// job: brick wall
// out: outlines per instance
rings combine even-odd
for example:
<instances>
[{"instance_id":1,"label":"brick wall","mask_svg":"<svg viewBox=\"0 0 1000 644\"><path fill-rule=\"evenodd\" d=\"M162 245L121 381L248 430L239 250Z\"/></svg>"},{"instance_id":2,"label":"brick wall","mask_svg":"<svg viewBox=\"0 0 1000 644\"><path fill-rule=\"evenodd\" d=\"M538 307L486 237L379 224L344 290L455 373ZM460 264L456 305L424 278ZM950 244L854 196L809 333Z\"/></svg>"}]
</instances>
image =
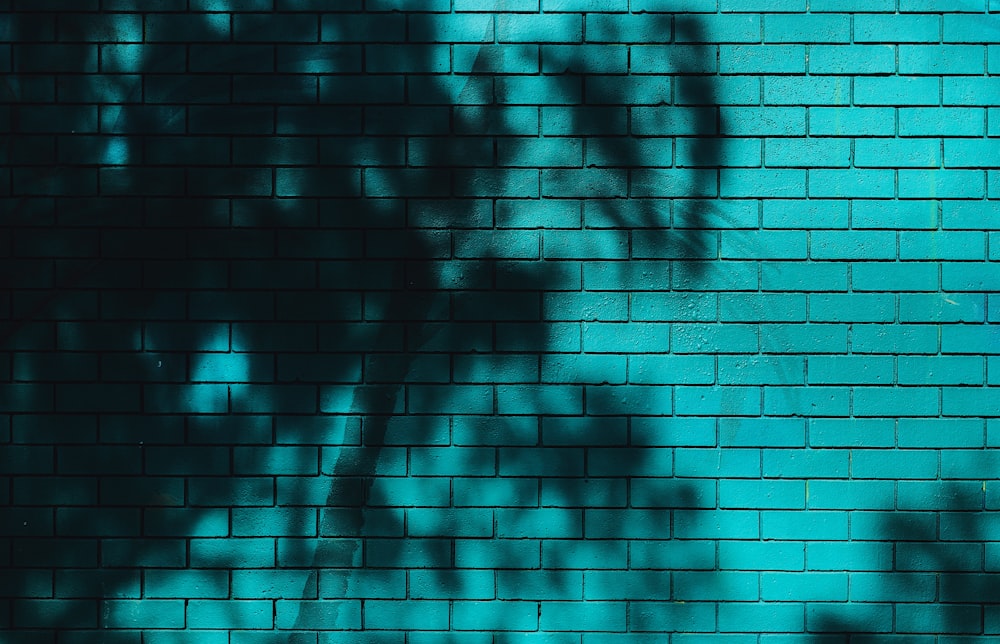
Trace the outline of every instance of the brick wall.
<instances>
[{"instance_id":1,"label":"brick wall","mask_svg":"<svg viewBox=\"0 0 1000 644\"><path fill-rule=\"evenodd\" d=\"M964 644L1000 637L1000 294L1000 2L979 0L0 0L2 271L0 372L0 621L4 643L223 644L825 644L834 642Z\"/></svg>"}]
</instances>

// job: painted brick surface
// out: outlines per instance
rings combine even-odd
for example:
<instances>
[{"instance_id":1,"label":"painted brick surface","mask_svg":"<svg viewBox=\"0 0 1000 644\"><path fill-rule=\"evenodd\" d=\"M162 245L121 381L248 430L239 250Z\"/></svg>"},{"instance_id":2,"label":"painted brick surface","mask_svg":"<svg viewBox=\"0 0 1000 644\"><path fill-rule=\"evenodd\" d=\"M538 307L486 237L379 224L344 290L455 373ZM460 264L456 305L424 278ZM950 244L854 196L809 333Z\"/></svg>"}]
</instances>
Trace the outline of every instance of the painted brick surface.
<instances>
[{"instance_id":1,"label":"painted brick surface","mask_svg":"<svg viewBox=\"0 0 1000 644\"><path fill-rule=\"evenodd\" d=\"M2 266L0 396L0 640L20 643L596 644L969 643L1000 637L1000 455L1000 39L1000 3L990 0L114 0L0 0Z\"/></svg>"}]
</instances>

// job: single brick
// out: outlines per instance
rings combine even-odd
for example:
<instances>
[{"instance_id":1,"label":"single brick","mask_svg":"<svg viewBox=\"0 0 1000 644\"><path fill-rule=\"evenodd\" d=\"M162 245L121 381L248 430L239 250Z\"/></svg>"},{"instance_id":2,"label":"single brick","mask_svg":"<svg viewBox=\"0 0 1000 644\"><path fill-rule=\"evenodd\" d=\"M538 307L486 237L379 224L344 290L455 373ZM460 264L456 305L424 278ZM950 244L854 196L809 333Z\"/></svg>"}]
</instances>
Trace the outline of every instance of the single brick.
<instances>
[{"instance_id":1,"label":"single brick","mask_svg":"<svg viewBox=\"0 0 1000 644\"><path fill-rule=\"evenodd\" d=\"M587 78L584 95L587 103L599 104L658 105L671 95L672 78L663 76L596 76ZM569 97L573 96L573 84L564 81L558 85L559 91L555 96ZM554 92L549 92L544 100L550 101ZM533 100L537 102L543 97L536 95ZM551 81L545 81L547 88L552 86ZM537 85L539 79L524 79L532 81Z\"/></svg>"},{"instance_id":2,"label":"single brick","mask_svg":"<svg viewBox=\"0 0 1000 644\"><path fill-rule=\"evenodd\" d=\"M942 79L943 87L943 105L948 106L976 105L981 106L992 105L991 96L995 95L998 84L997 79L992 77L954 77L950 76ZM991 54L996 49L990 49Z\"/></svg>"},{"instance_id":3,"label":"single brick","mask_svg":"<svg viewBox=\"0 0 1000 644\"><path fill-rule=\"evenodd\" d=\"M669 450L646 447L640 448L592 447L587 449L587 473L594 476L669 476L672 471L672 455Z\"/></svg>"},{"instance_id":4,"label":"single brick","mask_svg":"<svg viewBox=\"0 0 1000 644\"><path fill-rule=\"evenodd\" d=\"M141 600L109 600L104 602L103 606L102 625L106 628L121 628L144 629L183 628L185 624L185 600L163 600L143 599Z\"/></svg>"},{"instance_id":5,"label":"single brick","mask_svg":"<svg viewBox=\"0 0 1000 644\"><path fill-rule=\"evenodd\" d=\"M802 139L781 139L765 139L765 163L771 167L848 167L850 163L851 151L850 141L846 139L822 139L818 138ZM859 145L865 141L857 141Z\"/></svg>"},{"instance_id":6,"label":"single brick","mask_svg":"<svg viewBox=\"0 0 1000 644\"><path fill-rule=\"evenodd\" d=\"M13 58L19 72L24 73L97 73L98 48L96 44L75 43L71 44L36 44L18 43L13 46ZM9 63L10 54L6 53L6 57Z\"/></svg>"},{"instance_id":7,"label":"single brick","mask_svg":"<svg viewBox=\"0 0 1000 644\"><path fill-rule=\"evenodd\" d=\"M723 107L720 112L723 134L753 136L785 136L804 135L806 130L806 109L799 107Z\"/></svg>"},{"instance_id":8,"label":"single brick","mask_svg":"<svg viewBox=\"0 0 1000 644\"><path fill-rule=\"evenodd\" d=\"M685 633L700 632L716 632L716 617L713 604L706 602L673 602L637 601L629 603L629 623L633 631L655 631L662 632L665 624L669 624L671 628Z\"/></svg>"},{"instance_id":9,"label":"single brick","mask_svg":"<svg viewBox=\"0 0 1000 644\"><path fill-rule=\"evenodd\" d=\"M671 326L671 348L673 352L680 353L754 353L758 350L759 342L757 327L751 325L733 324L677 324Z\"/></svg>"},{"instance_id":10,"label":"single brick","mask_svg":"<svg viewBox=\"0 0 1000 644\"><path fill-rule=\"evenodd\" d=\"M541 45L542 63L542 72L548 74L580 73L585 74L623 74L628 68L628 48L621 45L601 44L576 44L572 45ZM633 72L642 73L644 62L649 59L641 57L632 57Z\"/></svg>"},{"instance_id":11,"label":"single brick","mask_svg":"<svg viewBox=\"0 0 1000 644\"><path fill-rule=\"evenodd\" d=\"M538 484L533 480L524 478L466 478L454 481L454 502L456 506L495 507L537 507L539 500Z\"/></svg>"},{"instance_id":12,"label":"single brick","mask_svg":"<svg viewBox=\"0 0 1000 644\"><path fill-rule=\"evenodd\" d=\"M626 368L624 356L565 356L553 357L545 356L542 363L542 383L610 384L624 384L626 380Z\"/></svg>"},{"instance_id":13,"label":"single brick","mask_svg":"<svg viewBox=\"0 0 1000 644\"><path fill-rule=\"evenodd\" d=\"M798 601L815 602L828 601L835 602L848 600L848 574L841 572L816 572L810 573L767 572L761 575L761 599L765 601Z\"/></svg>"},{"instance_id":14,"label":"single brick","mask_svg":"<svg viewBox=\"0 0 1000 644\"><path fill-rule=\"evenodd\" d=\"M803 421L791 419L719 419L719 442L722 447L803 447L805 443L805 427Z\"/></svg>"},{"instance_id":15,"label":"single brick","mask_svg":"<svg viewBox=\"0 0 1000 644\"><path fill-rule=\"evenodd\" d=\"M853 541L849 542L811 542L806 545L807 570L852 571L882 571L866 578L880 587L880 582L886 579L885 571L891 570L893 565L893 548L891 543L877 542ZM864 577L857 581L862 588L866 581ZM851 593L850 599L861 599ZM853 588L855 575L850 576ZM887 587L891 590L891 583Z\"/></svg>"},{"instance_id":16,"label":"single brick","mask_svg":"<svg viewBox=\"0 0 1000 644\"><path fill-rule=\"evenodd\" d=\"M719 541L719 567L723 570L777 570L800 571L804 569L805 555L805 548L803 543L780 541L745 541L741 542L733 541Z\"/></svg>"},{"instance_id":17,"label":"single brick","mask_svg":"<svg viewBox=\"0 0 1000 644\"><path fill-rule=\"evenodd\" d=\"M447 571L414 571L410 573L410 596L415 599L495 599L497 584L493 570L449 570ZM398 579L405 590L405 576ZM385 571L393 573L402 573L402 571Z\"/></svg>"},{"instance_id":18,"label":"single brick","mask_svg":"<svg viewBox=\"0 0 1000 644\"><path fill-rule=\"evenodd\" d=\"M805 45L768 44L766 45L722 45L719 49L720 70L722 74L804 73L806 64Z\"/></svg>"},{"instance_id":19,"label":"single brick","mask_svg":"<svg viewBox=\"0 0 1000 644\"><path fill-rule=\"evenodd\" d=\"M325 600L320 601L312 600L278 600L274 602L265 602L269 620L273 619L274 626L280 629L302 628L309 629L359 629L362 622L361 601L345 600Z\"/></svg>"},{"instance_id":20,"label":"single brick","mask_svg":"<svg viewBox=\"0 0 1000 644\"><path fill-rule=\"evenodd\" d=\"M372 73L447 73L451 68L450 49L449 45L431 44L364 44L365 71ZM345 68L342 61L346 60L352 62L359 58L356 47L337 45L331 45L333 57L322 56L315 46L300 49L297 62L291 56L288 64L294 66L296 71L315 73L328 70L328 73L339 72ZM467 73L472 71L477 51L465 45L455 45L455 71ZM331 69L327 60L338 66ZM279 72L282 65L279 52Z\"/></svg>"},{"instance_id":21,"label":"single brick","mask_svg":"<svg viewBox=\"0 0 1000 644\"><path fill-rule=\"evenodd\" d=\"M675 102L679 105L757 105L761 104L760 83L756 76L720 76L709 86L704 76L676 76L675 83Z\"/></svg>"},{"instance_id":22,"label":"single brick","mask_svg":"<svg viewBox=\"0 0 1000 644\"><path fill-rule=\"evenodd\" d=\"M463 567L487 568L491 567L515 569L537 569L541 563L540 542L535 540L457 539L455 546L455 558L456 566Z\"/></svg>"},{"instance_id":23,"label":"single brick","mask_svg":"<svg viewBox=\"0 0 1000 644\"><path fill-rule=\"evenodd\" d=\"M942 392L942 414L949 416L977 415L990 416L997 414L998 402L997 390L993 388L973 388L943 387Z\"/></svg>"},{"instance_id":24,"label":"single brick","mask_svg":"<svg viewBox=\"0 0 1000 644\"><path fill-rule=\"evenodd\" d=\"M850 389L846 387L769 387L764 389L764 413L769 416L847 416L850 406Z\"/></svg>"},{"instance_id":25,"label":"single brick","mask_svg":"<svg viewBox=\"0 0 1000 644\"><path fill-rule=\"evenodd\" d=\"M936 15L882 15L874 13L860 13L854 16L853 35L855 43L868 43L901 42L899 43L939 42L941 17ZM870 11L867 7L863 11Z\"/></svg>"},{"instance_id":26,"label":"single brick","mask_svg":"<svg viewBox=\"0 0 1000 644\"><path fill-rule=\"evenodd\" d=\"M708 291L757 291L757 262L729 260L724 262L694 261L686 262L682 261L674 262L671 285L674 290L685 291L703 290Z\"/></svg>"},{"instance_id":27,"label":"single brick","mask_svg":"<svg viewBox=\"0 0 1000 644\"><path fill-rule=\"evenodd\" d=\"M900 416L932 416L937 414L939 410L937 389L925 387L921 388L869 387L855 387L853 406L855 414L859 416L879 416L887 413Z\"/></svg>"},{"instance_id":28,"label":"single brick","mask_svg":"<svg viewBox=\"0 0 1000 644\"><path fill-rule=\"evenodd\" d=\"M903 572L888 574L882 574L863 572L851 573L851 600L865 602L929 602L934 600L936 583L933 575Z\"/></svg>"},{"instance_id":29,"label":"single brick","mask_svg":"<svg viewBox=\"0 0 1000 644\"><path fill-rule=\"evenodd\" d=\"M885 324L857 324L852 327L851 350L857 353L876 353L899 354L903 353L920 354L937 353L939 344L937 328L929 325L920 325L908 324L904 326ZM919 300L910 300L911 295L901 296L908 306L912 303L917 306L926 303Z\"/></svg>"},{"instance_id":30,"label":"single brick","mask_svg":"<svg viewBox=\"0 0 1000 644\"><path fill-rule=\"evenodd\" d=\"M809 309L810 321L817 322L892 322L895 317L895 297L890 294L862 294L810 294L809 299Z\"/></svg>"},{"instance_id":31,"label":"single brick","mask_svg":"<svg viewBox=\"0 0 1000 644\"><path fill-rule=\"evenodd\" d=\"M588 600L617 600L632 599L665 600L670 599L670 575L664 572L654 571L587 571L585 575L586 593Z\"/></svg>"},{"instance_id":32,"label":"single brick","mask_svg":"<svg viewBox=\"0 0 1000 644\"><path fill-rule=\"evenodd\" d=\"M52 614L58 614L67 628L94 629L97 625L95 610L98 606L94 600L74 599L34 599L15 599L11 603L14 620L14 624L18 630L50 626L49 620ZM10 625L10 619L5 615L5 625Z\"/></svg>"},{"instance_id":33,"label":"single brick","mask_svg":"<svg viewBox=\"0 0 1000 644\"><path fill-rule=\"evenodd\" d=\"M962 264L949 262L942 265L942 288L947 291L976 291L981 292L990 290L985 285L995 277L994 265L988 264ZM976 271L969 271L970 266L976 266Z\"/></svg>"},{"instance_id":34,"label":"single brick","mask_svg":"<svg viewBox=\"0 0 1000 644\"><path fill-rule=\"evenodd\" d=\"M582 16L570 14L540 14L536 15L516 14L499 14L496 19L496 36L499 43L578 43L583 38L583 23ZM543 48L543 61L546 54Z\"/></svg>"},{"instance_id":35,"label":"single brick","mask_svg":"<svg viewBox=\"0 0 1000 644\"><path fill-rule=\"evenodd\" d=\"M883 107L809 107L809 135L862 137L881 136L891 136L896 133L895 109ZM929 131L927 136L932 136Z\"/></svg>"},{"instance_id":36,"label":"single brick","mask_svg":"<svg viewBox=\"0 0 1000 644\"><path fill-rule=\"evenodd\" d=\"M902 107L898 109L899 136L918 136L941 137L966 136L983 136L984 130L983 109L974 107ZM887 108L869 108L882 110Z\"/></svg>"},{"instance_id":37,"label":"single brick","mask_svg":"<svg viewBox=\"0 0 1000 644\"><path fill-rule=\"evenodd\" d=\"M815 42L830 43L846 43L850 40L851 24L851 16L847 14L807 15L782 14L771 14L764 17L764 41L770 43L811 43ZM813 7L813 11L819 10Z\"/></svg>"},{"instance_id":38,"label":"single brick","mask_svg":"<svg viewBox=\"0 0 1000 644\"><path fill-rule=\"evenodd\" d=\"M983 172L979 170L898 170L898 184L899 198L981 198L986 197Z\"/></svg>"},{"instance_id":39,"label":"single brick","mask_svg":"<svg viewBox=\"0 0 1000 644\"><path fill-rule=\"evenodd\" d=\"M560 602L542 601L540 607L539 628L554 631L583 629L609 631L625 631L627 605L625 601L615 602L596 601L578 602Z\"/></svg>"},{"instance_id":40,"label":"single brick","mask_svg":"<svg viewBox=\"0 0 1000 644\"><path fill-rule=\"evenodd\" d=\"M635 384L713 384L715 379L715 362L710 356L669 356L639 355L630 357L629 362L629 382Z\"/></svg>"},{"instance_id":41,"label":"single brick","mask_svg":"<svg viewBox=\"0 0 1000 644\"><path fill-rule=\"evenodd\" d=\"M202 570L150 570L145 573L143 584L144 596L154 598L226 598L229 594L229 583L228 574L224 571Z\"/></svg>"},{"instance_id":42,"label":"single brick","mask_svg":"<svg viewBox=\"0 0 1000 644\"><path fill-rule=\"evenodd\" d=\"M765 477L794 478L820 477L825 478L847 478L849 464L849 453L845 450L831 449L817 450L811 449L803 450L801 444L797 443L789 449L766 449L763 453L763 463L762 472ZM819 432L813 426L809 425L810 447L814 440L819 440L821 436L812 437ZM784 422L799 425L798 419ZM781 422L776 419L768 419L772 422Z\"/></svg>"},{"instance_id":43,"label":"single brick","mask_svg":"<svg viewBox=\"0 0 1000 644\"><path fill-rule=\"evenodd\" d=\"M704 476L714 473L720 474L725 473L727 477L750 478L759 478L761 474L761 460L759 450L735 448L713 449L695 448L676 449L675 472L678 477L693 477Z\"/></svg>"},{"instance_id":44,"label":"single brick","mask_svg":"<svg viewBox=\"0 0 1000 644\"><path fill-rule=\"evenodd\" d=\"M892 510L895 485L892 481L862 481L858 480L840 481L813 480L807 482L808 509L827 510Z\"/></svg>"},{"instance_id":45,"label":"single brick","mask_svg":"<svg viewBox=\"0 0 1000 644\"><path fill-rule=\"evenodd\" d=\"M630 165L639 160L651 167L671 165L674 142L671 138L595 138L587 139L586 165L613 167ZM697 152L692 152L678 144L678 156L687 159L697 159Z\"/></svg>"},{"instance_id":46,"label":"single brick","mask_svg":"<svg viewBox=\"0 0 1000 644\"><path fill-rule=\"evenodd\" d=\"M859 75L892 73L896 71L896 52L894 46L882 45L856 45L811 45L809 49L809 73L814 74L854 74ZM903 69L901 64L900 73L912 73Z\"/></svg>"},{"instance_id":47,"label":"single brick","mask_svg":"<svg viewBox=\"0 0 1000 644\"><path fill-rule=\"evenodd\" d=\"M851 534L853 539L860 540L879 540L887 538L897 540L906 539L922 541L927 541L933 539L931 535L934 531L935 517L928 513L920 513L896 511L892 513L886 512L856 512L851 515ZM889 521L890 515L894 520Z\"/></svg>"},{"instance_id":48,"label":"single brick","mask_svg":"<svg viewBox=\"0 0 1000 644\"><path fill-rule=\"evenodd\" d=\"M723 632L775 632L800 631L804 629L804 619L800 605L795 604L727 602L719 605L719 630Z\"/></svg>"},{"instance_id":49,"label":"single brick","mask_svg":"<svg viewBox=\"0 0 1000 644\"><path fill-rule=\"evenodd\" d=\"M377 539L368 538L367 543L367 553L368 565L375 568L419 567L434 568L446 567L450 559L450 548L447 541L440 539L427 539L416 542L408 541L403 541L397 538L387 539ZM404 516L400 512L396 518L401 523Z\"/></svg>"},{"instance_id":50,"label":"single brick","mask_svg":"<svg viewBox=\"0 0 1000 644\"><path fill-rule=\"evenodd\" d=\"M986 308L985 303L981 294L950 293L936 293L931 295L900 295L899 304L899 319L903 322L984 322Z\"/></svg>"},{"instance_id":51,"label":"single brick","mask_svg":"<svg viewBox=\"0 0 1000 644\"><path fill-rule=\"evenodd\" d=\"M552 417L542 418L542 442L547 445L554 446L594 445L611 446L625 446L629 442L627 436L627 425L624 418Z\"/></svg>"},{"instance_id":52,"label":"single brick","mask_svg":"<svg viewBox=\"0 0 1000 644\"><path fill-rule=\"evenodd\" d=\"M405 17L409 28L408 42L437 42L454 43L477 42L494 42L494 17L487 14L447 14L413 13ZM391 16L392 19L399 18L398 22L387 20L387 16L366 16L362 14L354 17L355 24L341 22L342 16L324 16L330 22L323 27L332 31L330 40L340 40L344 37L340 33L348 33L363 40L377 39L385 40L390 33L403 41L405 31L402 16Z\"/></svg>"},{"instance_id":53,"label":"single brick","mask_svg":"<svg viewBox=\"0 0 1000 644\"><path fill-rule=\"evenodd\" d=\"M764 79L764 105L848 105L850 100L851 78L836 76L768 76ZM855 83L862 79L856 78Z\"/></svg>"},{"instance_id":54,"label":"single brick","mask_svg":"<svg viewBox=\"0 0 1000 644\"><path fill-rule=\"evenodd\" d=\"M839 512L814 510L808 511L781 511L774 510L761 512L761 535L764 539L833 541L847 539L848 529L847 517L845 513Z\"/></svg>"},{"instance_id":55,"label":"single brick","mask_svg":"<svg viewBox=\"0 0 1000 644\"><path fill-rule=\"evenodd\" d=\"M719 507L725 509L733 508L752 509L804 509L806 505L805 492L805 483L801 481L779 480L758 481L750 480L722 480L719 485Z\"/></svg>"},{"instance_id":56,"label":"single brick","mask_svg":"<svg viewBox=\"0 0 1000 644\"><path fill-rule=\"evenodd\" d=\"M632 172L632 183L630 189L630 196L643 198L650 197L713 197L719 193L717 174L713 170L663 169L640 169ZM589 194L594 195L594 190L587 186L583 187ZM594 196L614 196L605 192Z\"/></svg>"},{"instance_id":57,"label":"single brick","mask_svg":"<svg viewBox=\"0 0 1000 644\"><path fill-rule=\"evenodd\" d=\"M757 573L733 572L715 572L718 584L708 583L708 577L714 573L697 572L679 572L674 574L675 589L674 596L677 600L723 600L750 601L759 599L759 582Z\"/></svg>"},{"instance_id":58,"label":"single brick","mask_svg":"<svg viewBox=\"0 0 1000 644\"><path fill-rule=\"evenodd\" d=\"M696 510L674 510L674 537L684 539L759 539L759 512L746 510Z\"/></svg>"},{"instance_id":59,"label":"single brick","mask_svg":"<svg viewBox=\"0 0 1000 644\"><path fill-rule=\"evenodd\" d=\"M892 384L894 376L894 361L891 357L868 356L811 356L808 361L808 376L807 381L811 384Z\"/></svg>"},{"instance_id":60,"label":"single brick","mask_svg":"<svg viewBox=\"0 0 1000 644\"><path fill-rule=\"evenodd\" d=\"M897 77L859 77L854 80L855 105L894 105L905 106L928 105L938 105L940 96L938 79L930 77L904 76Z\"/></svg>"},{"instance_id":61,"label":"single brick","mask_svg":"<svg viewBox=\"0 0 1000 644\"><path fill-rule=\"evenodd\" d=\"M851 265L851 284L854 291L885 291L889 292L912 291L937 291L939 268L936 263L928 262L889 263L885 262L862 262ZM900 318L905 319L903 311L907 296L901 296Z\"/></svg>"},{"instance_id":62,"label":"single brick","mask_svg":"<svg viewBox=\"0 0 1000 644\"><path fill-rule=\"evenodd\" d=\"M880 604L852 603L813 603L806 606L807 613L806 628L811 631L839 633L846 624L851 624L867 633L887 633L891 627L893 606L886 604Z\"/></svg>"},{"instance_id":63,"label":"single brick","mask_svg":"<svg viewBox=\"0 0 1000 644\"><path fill-rule=\"evenodd\" d=\"M234 571L232 577L232 593L234 598L256 599L287 598L298 598L305 599L317 597L315 574L310 578L309 571L287 570L245 570L243 571Z\"/></svg>"},{"instance_id":64,"label":"single brick","mask_svg":"<svg viewBox=\"0 0 1000 644\"><path fill-rule=\"evenodd\" d=\"M808 186L810 197L865 198L888 198L894 196L894 174L892 170L865 169L817 169L809 171ZM904 194L901 186L899 196L915 197L924 195L916 194Z\"/></svg>"},{"instance_id":65,"label":"single brick","mask_svg":"<svg viewBox=\"0 0 1000 644\"><path fill-rule=\"evenodd\" d=\"M852 227L859 229L933 229L937 227L940 219L938 202L925 200L921 201L916 200L894 201L854 200L852 206Z\"/></svg>"},{"instance_id":66,"label":"single brick","mask_svg":"<svg viewBox=\"0 0 1000 644\"><path fill-rule=\"evenodd\" d=\"M719 318L725 322L804 322L806 318L806 302L804 294L796 293L724 293L719 295Z\"/></svg>"},{"instance_id":67,"label":"single brick","mask_svg":"<svg viewBox=\"0 0 1000 644\"><path fill-rule=\"evenodd\" d=\"M994 158L1000 151L1000 147L994 139L955 139L944 141L944 163L946 167L957 168L977 168L983 166L983 159Z\"/></svg>"},{"instance_id":68,"label":"single brick","mask_svg":"<svg viewBox=\"0 0 1000 644\"><path fill-rule=\"evenodd\" d=\"M321 25L321 39L325 42L351 42L368 43L401 42L405 40L406 32L406 18L401 15L372 15L358 12L354 13L346 13L351 10L348 5L334 7L330 6L321 7L323 11L344 9L345 13L334 14L324 14L320 15ZM420 41L420 26L424 16L417 14L409 16L414 25L412 41Z\"/></svg>"},{"instance_id":69,"label":"single brick","mask_svg":"<svg viewBox=\"0 0 1000 644\"><path fill-rule=\"evenodd\" d=\"M934 139L864 139L856 142L854 163L858 167L939 167L941 163L941 146L939 141Z\"/></svg>"},{"instance_id":70,"label":"single brick","mask_svg":"<svg viewBox=\"0 0 1000 644\"><path fill-rule=\"evenodd\" d=\"M774 261L761 263L761 278L762 290L769 291L847 291L847 266L830 263L811 262L807 263L797 262Z\"/></svg>"},{"instance_id":71,"label":"single brick","mask_svg":"<svg viewBox=\"0 0 1000 644\"><path fill-rule=\"evenodd\" d=\"M933 75L976 75L985 73L983 46L974 45L899 45L899 73L904 74ZM948 39L947 26L945 39Z\"/></svg>"},{"instance_id":72,"label":"single brick","mask_svg":"<svg viewBox=\"0 0 1000 644\"><path fill-rule=\"evenodd\" d=\"M345 596L360 598L403 599L406 594L406 579L405 572L401 570L380 570L376 569L360 570L322 570L319 577L319 591L321 597L334 599Z\"/></svg>"},{"instance_id":73,"label":"single brick","mask_svg":"<svg viewBox=\"0 0 1000 644\"><path fill-rule=\"evenodd\" d=\"M584 450L574 447L549 447L539 448L515 447L513 448L500 448L499 453L499 472L501 476L538 476L553 475L557 473L561 476L581 476L584 471Z\"/></svg>"},{"instance_id":74,"label":"single brick","mask_svg":"<svg viewBox=\"0 0 1000 644\"><path fill-rule=\"evenodd\" d=\"M717 507L718 502L715 483L710 480L689 480L642 478L632 479L629 488L631 505L635 507L667 509L672 508L700 508L709 509Z\"/></svg>"},{"instance_id":75,"label":"single brick","mask_svg":"<svg viewBox=\"0 0 1000 644\"><path fill-rule=\"evenodd\" d=\"M897 508L901 510L934 511L940 512L950 510L954 512L980 510L983 506L982 483L977 486L975 482L901 481L897 483ZM968 515L947 513L942 515L942 538L950 540L955 538L959 533L968 528Z\"/></svg>"},{"instance_id":76,"label":"single brick","mask_svg":"<svg viewBox=\"0 0 1000 644\"><path fill-rule=\"evenodd\" d=\"M629 71L634 74L664 74L675 73L679 70L691 74L711 74L717 71L718 65L715 47L706 47L695 45L673 45L637 44L628 48L631 64ZM622 60L620 66L614 65L606 67L605 73L624 73L626 68ZM557 69L548 69L544 71L560 71ZM608 62L618 62L613 59ZM626 48L619 48L624 52Z\"/></svg>"},{"instance_id":77,"label":"single brick","mask_svg":"<svg viewBox=\"0 0 1000 644\"><path fill-rule=\"evenodd\" d=\"M982 609L980 605L914 604L902 604L896 608L897 631L903 633L979 633L982 616Z\"/></svg>"},{"instance_id":78,"label":"single brick","mask_svg":"<svg viewBox=\"0 0 1000 644\"><path fill-rule=\"evenodd\" d=\"M715 421L708 419L686 418L682 419L660 418L633 418L631 424L631 444L636 445L663 446L711 446L715 444Z\"/></svg>"},{"instance_id":79,"label":"single brick","mask_svg":"<svg viewBox=\"0 0 1000 644\"><path fill-rule=\"evenodd\" d=\"M478 631L484 629L496 631L532 631L537 629L539 620L537 603L525 601L494 601L455 601L452 610L452 628L462 631ZM447 624L447 610L445 616Z\"/></svg>"},{"instance_id":80,"label":"single brick","mask_svg":"<svg viewBox=\"0 0 1000 644\"><path fill-rule=\"evenodd\" d=\"M721 197L781 198L783 197L796 198L806 197L807 187L807 178L805 170L790 169L725 169L721 170L720 177Z\"/></svg>"},{"instance_id":81,"label":"single brick","mask_svg":"<svg viewBox=\"0 0 1000 644\"><path fill-rule=\"evenodd\" d=\"M646 15L619 15L598 13L587 16L585 36L587 42L608 43L624 42L629 43L665 43L670 41L670 25L660 18Z\"/></svg>"}]
</instances>

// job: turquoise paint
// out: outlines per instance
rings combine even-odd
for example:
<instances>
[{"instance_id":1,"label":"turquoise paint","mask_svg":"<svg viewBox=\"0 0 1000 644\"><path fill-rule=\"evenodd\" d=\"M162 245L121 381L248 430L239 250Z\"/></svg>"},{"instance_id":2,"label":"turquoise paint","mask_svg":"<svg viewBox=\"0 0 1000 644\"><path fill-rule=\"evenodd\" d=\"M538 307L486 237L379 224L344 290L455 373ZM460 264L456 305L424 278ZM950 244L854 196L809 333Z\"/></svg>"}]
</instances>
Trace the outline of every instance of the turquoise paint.
<instances>
[{"instance_id":1,"label":"turquoise paint","mask_svg":"<svg viewBox=\"0 0 1000 644\"><path fill-rule=\"evenodd\" d=\"M7 74L5 212L9 212L0 378L0 626L18 641L449 644L672 644L865 641L972 642L996 637L998 472L1000 220L997 215L1000 33L994 0L631 0L190 0L177 11L156 0L7 0L0 30L0 68Z\"/></svg>"}]
</instances>

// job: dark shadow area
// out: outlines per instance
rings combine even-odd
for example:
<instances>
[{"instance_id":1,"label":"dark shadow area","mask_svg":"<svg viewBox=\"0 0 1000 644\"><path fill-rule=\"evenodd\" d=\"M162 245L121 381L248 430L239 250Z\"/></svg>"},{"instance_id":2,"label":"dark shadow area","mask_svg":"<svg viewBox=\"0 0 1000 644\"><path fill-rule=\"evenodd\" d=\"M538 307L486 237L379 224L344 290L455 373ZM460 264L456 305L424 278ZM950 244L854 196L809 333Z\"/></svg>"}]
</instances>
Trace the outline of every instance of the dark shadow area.
<instances>
[{"instance_id":1,"label":"dark shadow area","mask_svg":"<svg viewBox=\"0 0 1000 644\"><path fill-rule=\"evenodd\" d=\"M982 641L997 636L996 610L1000 596L991 535L996 522L985 485L977 481L937 481L899 482L911 490L899 492L897 510L893 512L854 512L857 535L853 539L890 541L892 546L891 569L852 572L848 603L819 605L807 612L807 629L818 642L934 641L935 637L952 641Z\"/></svg>"},{"instance_id":2,"label":"dark shadow area","mask_svg":"<svg viewBox=\"0 0 1000 644\"><path fill-rule=\"evenodd\" d=\"M635 230L644 230L649 260L668 277L672 260L715 260L715 234L706 232L704 209L717 195L722 142L712 79L716 56L693 16L647 15L670 47L681 33L690 70L670 60L666 94L642 109L681 109L691 128L685 159L669 126L636 135L618 81L642 76L605 71L600 56L539 54L539 45L494 45L500 14L474 14L477 24L446 45L432 14L346 10L329 14L269 13L110 13L50 3L21 4L6 16L12 50L3 147L11 174L4 184L1 389L0 570L0 624L19 642L145 642L142 632L187 627L171 641L214 641L220 631L273 630L274 641L316 642L318 630L408 630L412 621L432 630L481 628L471 613L449 614L447 601L505 601L497 642L508 623L560 627L534 608L539 600L578 601L584 575L600 601L670 600L671 557L625 553L625 543L654 544L671 538L671 511L717 507L682 479L656 480L671 467L670 445L650 425L672 411L652 388L631 386L607 325L627 322L627 290L589 289L583 264L605 261L616 270L630 262ZM602 586L597 560L638 568L630 588ZM398 600L379 623L362 622L359 600ZM592 554L580 564L564 544L578 538ZM634 522L617 523L623 507Z\"/></svg>"},{"instance_id":3,"label":"dark shadow area","mask_svg":"<svg viewBox=\"0 0 1000 644\"><path fill-rule=\"evenodd\" d=\"M691 73L678 77L679 83L675 93L676 103L695 110L694 130L700 136L693 140L687 155L677 154L678 166L689 165L697 172L692 196L715 197L721 185L720 168L722 164L724 145L722 116L718 107L720 102L710 74ZM674 235L681 243L681 258L711 260L717 259L718 255L714 237L704 234L708 226L710 201L696 199L685 204L679 212L675 206L672 225L687 232ZM710 44L697 17L679 15L674 18L675 41L686 42L694 60L706 67L693 72L712 67L710 62L715 55L715 47ZM695 282L704 265L692 262Z\"/></svg>"}]
</instances>

